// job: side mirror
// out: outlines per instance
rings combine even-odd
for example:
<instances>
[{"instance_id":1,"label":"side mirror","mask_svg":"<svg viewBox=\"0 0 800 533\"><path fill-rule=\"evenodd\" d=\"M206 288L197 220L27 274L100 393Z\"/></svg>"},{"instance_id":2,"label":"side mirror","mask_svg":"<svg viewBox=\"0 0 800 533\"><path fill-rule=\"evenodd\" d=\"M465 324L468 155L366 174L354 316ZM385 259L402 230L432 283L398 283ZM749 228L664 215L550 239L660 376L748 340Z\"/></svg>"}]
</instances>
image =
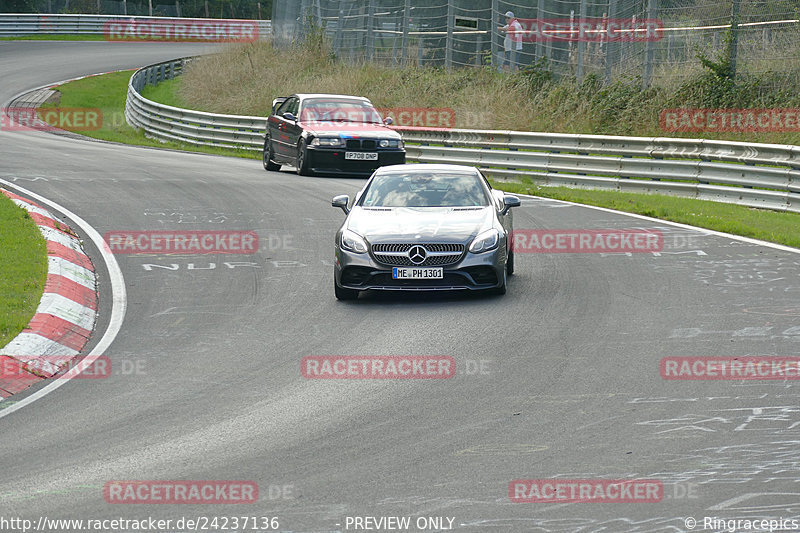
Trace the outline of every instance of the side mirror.
<instances>
[{"instance_id":1,"label":"side mirror","mask_svg":"<svg viewBox=\"0 0 800 533\"><path fill-rule=\"evenodd\" d=\"M290 112L286 112L281 116L286 120L291 121L295 121L297 120L295 116L291 113Z\"/></svg>"},{"instance_id":2,"label":"side mirror","mask_svg":"<svg viewBox=\"0 0 800 533\"><path fill-rule=\"evenodd\" d=\"M518 207L522 204L518 197L510 195L505 195L503 198L503 202L504 206L500 214L504 215L513 207Z\"/></svg>"},{"instance_id":3,"label":"side mirror","mask_svg":"<svg viewBox=\"0 0 800 533\"><path fill-rule=\"evenodd\" d=\"M392 125L394 122L392 118L391 117L387 117L384 119L384 123L387 125Z\"/></svg>"},{"instance_id":4,"label":"side mirror","mask_svg":"<svg viewBox=\"0 0 800 533\"><path fill-rule=\"evenodd\" d=\"M348 207L349 199L349 195L340 195L333 198L331 205L334 207L338 207L342 209L346 215L351 211Z\"/></svg>"}]
</instances>

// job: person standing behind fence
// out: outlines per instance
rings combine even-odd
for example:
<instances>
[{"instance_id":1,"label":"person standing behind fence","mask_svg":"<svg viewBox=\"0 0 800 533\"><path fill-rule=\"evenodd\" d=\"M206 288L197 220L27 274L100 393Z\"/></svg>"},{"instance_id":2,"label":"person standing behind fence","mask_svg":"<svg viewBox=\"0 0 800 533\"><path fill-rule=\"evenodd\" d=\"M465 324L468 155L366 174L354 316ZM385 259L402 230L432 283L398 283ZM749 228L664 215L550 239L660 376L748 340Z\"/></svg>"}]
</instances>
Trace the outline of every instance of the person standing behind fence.
<instances>
[{"instance_id":1,"label":"person standing behind fence","mask_svg":"<svg viewBox=\"0 0 800 533\"><path fill-rule=\"evenodd\" d=\"M522 36L523 30L521 25L514 15L512 11L505 12L506 24L503 26L498 26L498 30L506 33L504 40L504 45L505 57L502 65L506 71L516 71L518 67L518 57L519 53L522 49Z\"/></svg>"}]
</instances>

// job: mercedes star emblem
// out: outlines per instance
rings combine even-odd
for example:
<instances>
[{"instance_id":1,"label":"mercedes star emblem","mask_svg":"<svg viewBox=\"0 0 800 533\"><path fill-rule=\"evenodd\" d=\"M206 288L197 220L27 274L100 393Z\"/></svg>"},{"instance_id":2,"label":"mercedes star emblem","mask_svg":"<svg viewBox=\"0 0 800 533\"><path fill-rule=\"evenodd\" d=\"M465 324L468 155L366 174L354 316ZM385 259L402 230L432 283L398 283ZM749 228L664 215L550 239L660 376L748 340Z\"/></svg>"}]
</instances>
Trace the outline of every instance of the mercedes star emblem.
<instances>
[{"instance_id":1,"label":"mercedes star emblem","mask_svg":"<svg viewBox=\"0 0 800 533\"><path fill-rule=\"evenodd\" d=\"M408 256L411 262L418 265L424 262L427 256L427 251L422 246L416 245L410 248L408 252Z\"/></svg>"}]
</instances>

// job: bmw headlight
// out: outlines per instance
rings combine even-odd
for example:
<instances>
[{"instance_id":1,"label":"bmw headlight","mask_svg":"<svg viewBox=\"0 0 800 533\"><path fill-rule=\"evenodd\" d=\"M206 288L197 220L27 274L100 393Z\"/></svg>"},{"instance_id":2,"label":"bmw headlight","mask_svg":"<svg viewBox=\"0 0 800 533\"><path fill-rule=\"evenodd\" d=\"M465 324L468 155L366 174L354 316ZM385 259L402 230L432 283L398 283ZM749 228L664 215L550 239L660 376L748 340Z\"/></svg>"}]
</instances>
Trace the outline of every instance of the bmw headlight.
<instances>
[{"instance_id":1,"label":"bmw headlight","mask_svg":"<svg viewBox=\"0 0 800 533\"><path fill-rule=\"evenodd\" d=\"M382 148L402 148L402 141L394 139L391 140L385 139L379 141L379 146Z\"/></svg>"},{"instance_id":2,"label":"bmw headlight","mask_svg":"<svg viewBox=\"0 0 800 533\"><path fill-rule=\"evenodd\" d=\"M311 142L311 146L317 146L336 147L342 145L342 140L338 137L315 137Z\"/></svg>"},{"instance_id":3,"label":"bmw headlight","mask_svg":"<svg viewBox=\"0 0 800 533\"><path fill-rule=\"evenodd\" d=\"M342 249L359 254L367 252L367 244L363 237L350 230L344 230L341 235L340 245Z\"/></svg>"},{"instance_id":4,"label":"bmw headlight","mask_svg":"<svg viewBox=\"0 0 800 533\"><path fill-rule=\"evenodd\" d=\"M481 253L495 249L498 245L500 238L499 230L491 229L478 235L473 241L468 250L473 253Z\"/></svg>"}]
</instances>

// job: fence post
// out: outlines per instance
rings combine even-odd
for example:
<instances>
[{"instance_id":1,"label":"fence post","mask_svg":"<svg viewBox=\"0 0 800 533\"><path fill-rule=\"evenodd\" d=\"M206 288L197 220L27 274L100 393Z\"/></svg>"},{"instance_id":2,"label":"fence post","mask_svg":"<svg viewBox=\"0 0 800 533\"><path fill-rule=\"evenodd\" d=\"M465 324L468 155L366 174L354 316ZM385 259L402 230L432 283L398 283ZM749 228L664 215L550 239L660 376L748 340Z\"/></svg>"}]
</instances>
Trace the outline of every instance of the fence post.
<instances>
[{"instance_id":1,"label":"fence post","mask_svg":"<svg viewBox=\"0 0 800 533\"><path fill-rule=\"evenodd\" d=\"M618 55L619 41L615 40L611 35L608 35L608 40L606 44L605 63L605 83L610 84L612 80L612 76L613 68L616 64ZM617 17L617 0L608 0L608 24Z\"/></svg>"},{"instance_id":2,"label":"fence post","mask_svg":"<svg viewBox=\"0 0 800 533\"><path fill-rule=\"evenodd\" d=\"M343 47L342 37L343 33L344 17L344 0L339 0L338 4L338 8L337 27L335 38L334 48L337 54L341 54L341 51Z\"/></svg>"},{"instance_id":3,"label":"fence post","mask_svg":"<svg viewBox=\"0 0 800 533\"><path fill-rule=\"evenodd\" d=\"M445 67L448 71L452 69L452 62L454 39L453 40L454 20L454 11L453 0L448 0L447 7L447 32L445 56Z\"/></svg>"},{"instance_id":4,"label":"fence post","mask_svg":"<svg viewBox=\"0 0 800 533\"><path fill-rule=\"evenodd\" d=\"M668 36L667 49L667 61L671 61L672 57L673 39L673 33L669 32Z\"/></svg>"},{"instance_id":5,"label":"fence post","mask_svg":"<svg viewBox=\"0 0 800 533\"><path fill-rule=\"evenodd\" d=\"M541 22L544 17L544 0L538 0L537 9L537 25L539 30L536 43L536 59L541 59L543 55L543 37L541 31Z\"/></svg>"},{"instance_id":6,"label":"fence post","mask_svg":"<svg viewBox=\"0 0 800 533\"><path fill-rule=\"evenodd\" d=\"M372 60L374 51L375 44L374 31L373 33L374 25L375 11L374 0L369 0L368 5L367 32L366 55L368 60Z\"/></svg>"},{"instance_id":7,"label":"fence post","mask_svg":"<svg viewBox=\"0 0 800 533\"><path fill-rule=\"evenodd\" d=\"M642 80L643 89L649 88L651 83L653 70L654 52L654 41L648 35L645 45L645 59L644 70ZM653 19L657 18L657 0L648 0L647 15L648 23L652 23ZM663 31L661 36L663 39Z\"/></svg>"},{"instance_id":8,"label":"fence post","mask_svg":"<svg viewBox=\"0 0 800 533\"><path fill-rule=\"evenodd\" d=\"M476 34L475 67L481 67L481 61L483 34Z\"/></svg>"},{"instance_id":9,"label":"fence post","mask_svg":"<svg viewBox=\"0 0 800 533\"><path fill-rule=\"evenodd\" d=\"M418 44L418 59L417 63L419 67L423 65L423 63L424 38L422 34L419 35Z\"/></svg>"},{"instance_id":10,"label":"fence post","mask_svg":"<svg viewBox=\"0 0 800 533\"><path fill-rule=\"evenodd\" d=\"M307 23L308 4L308 0L301 0L300 5L299 21L299 25L298 32L300 41L304 41L307 35L308 28L306 27Z\"/></svg>"},{"instance_id":11,"label":"fence post","mask_svg":"<svg viewBox=\"0 0 800 533\"><path fill-rule=\"evenodd\" d=\"M578 83L582 83L584 72L584 60L586 45L586 43L583 37L581 37L581 25L585 22L587 10L587 0L581 0L579 16L577 28L578 28L577 59L576 79Z\"/></svg>"},{"instance_id":12,"label":"fence post","mask_svg":"<svg viewBox=\"0 0 800 533\"><path fill-rule=\"evenodd\" d=\"M405 64L407 60L408 52L409 41L410 11L410 0L405 0L404 7L403 17L402 36L402 45L401 43L402 50L401 55L402 59L402 63Z\"/></svg>"},{"instance_id":13,"label":"fence post","mask_svg":"<svg viewBox=\"0 0 800 533\"><path fill-rule=\"evenodd\" d=\"M497 63L498 59L498 38L499 34L497 18L499 11L499 0L492 0L489 27L491 59L491 65L496 68L500 68L502 61L499 66Z\"/></svg>"},{"instance_id":14,"label":"fence post","mask_svg":"<svg viewBox=\"0 0 800 533\"><path fill-rule=\"evenodd\" d=\"M731 21L731 32L730 47L728 51L730 63L731 74L731 78L736 78L737 64L738 34L739 32L738 24L740 0L733 0L732 4Z\"/></svg>"}]
</instances>

